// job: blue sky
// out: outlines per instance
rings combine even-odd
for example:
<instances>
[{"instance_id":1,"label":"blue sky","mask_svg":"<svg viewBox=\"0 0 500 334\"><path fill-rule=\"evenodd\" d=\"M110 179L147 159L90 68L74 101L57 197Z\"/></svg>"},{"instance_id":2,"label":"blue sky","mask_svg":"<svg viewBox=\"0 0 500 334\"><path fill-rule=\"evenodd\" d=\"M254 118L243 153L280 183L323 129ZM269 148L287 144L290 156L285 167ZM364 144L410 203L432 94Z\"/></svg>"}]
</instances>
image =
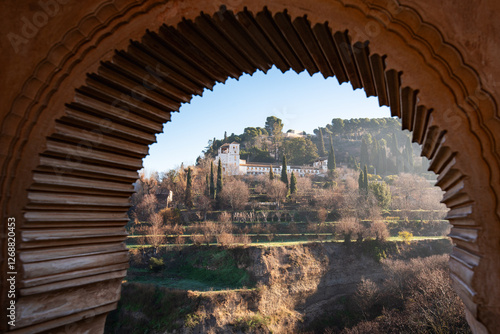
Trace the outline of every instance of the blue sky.
<instances>
[{"instance_id":1,"label":"blue sky","mask_svg":"<svg viewBox=\"0 0 500 334\"><path fill-rule=\"evenodd\" d=\"M353 90L349 82L339 85L336 78L324 79L320 73L311 76L305 71L299 74L292 71L284 73L274 67L265 74L259 71L251 75L244 75L237 80L229 78L224 84L220 83L215 86L212 91L206 90L203 95L194 97L189 104L182 105L179 113L172 114L172 121L164 125L163 133L157 135L157 143L150 146L149 154L142 162L147 173L154 171L162 172L179 166L183 161L185 165L194 164L195 160L213 137L220 139L224 136L223 132L241 134L245 127L263 127L267 116L277 116L283 120L285 131L292 129L309 133L319 126L324 126L334 118L367 118L390 117L389 107L378 107L378 101L376 97L367 98L362 89Z\"/></svg>"}]
</instances>

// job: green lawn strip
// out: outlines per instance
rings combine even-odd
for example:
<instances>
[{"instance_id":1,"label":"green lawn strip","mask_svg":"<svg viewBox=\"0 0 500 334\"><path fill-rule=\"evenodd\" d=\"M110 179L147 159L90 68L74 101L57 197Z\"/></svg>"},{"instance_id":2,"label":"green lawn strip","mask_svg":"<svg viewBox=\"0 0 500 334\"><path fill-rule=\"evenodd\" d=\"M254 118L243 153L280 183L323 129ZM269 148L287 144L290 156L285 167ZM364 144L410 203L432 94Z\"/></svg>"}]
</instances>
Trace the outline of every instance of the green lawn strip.
<instances>
[{"instance_id":1,"label":"green lawn strip","mask_svg":"<svg viewBox=\"0 0 500 334\"><path fill-rule=\"evenodd\" d=\"M449 237L445 236L414 236L410 239L413 240L434 240L445 239L449 239ZM402 238L398 236L392 236L394 237L390 237L386 240L391 241L404 241L403 238Z\"/></svg>"},{"instance_id":2,"label":"green lawn strip","mask_svg":"<svg viewBox=\"0 0 500 334\"><path fill-rule=\"evenodd\" d=\"M271 235L278 236L300 236L305 235L303 236L324 235L331 235L331 232L322 232L320 233L309 232L305 233L250 233L245 235L252 237L253 236L267 236ZM175 237L179 236L184 237L190 237L193 235L191 234L184 234L182 235L166 235L166 237ZM151 237L155 235L134 235L132 236L128 236L128 238L147 237ZM240 235L238 234L234 234L235 236Z\"/></svg>"},{"instance_id":3,"label":"green lawn strip","mask_svg":"<svg viewBox=\"0 0 500 334\"><path fill-rule=\"evenodd\" d=\"M329 239L327 240L301 240L279 241L268 241L254 242L246 245L266 245L273 246L288 245L309 243L316 242L344 242L341 239L337 240ZM450 239L446 236L413 236L411 240L429 240ZM168 244L164 244L159 247L186 247L193 246L192 242L180 245ZM151 247L151 245L127 245L127 248L131 249L144 248ZM389 241L403 241L402 237L394 236L387 239ZM232 246L245 246L245 244L240 244L236 243ZM210 243L209 246L217 246L217 243ZM332 235L329 233L319 234L322 235ZM315 233L310 235L316 235Z\"/></svg>"}]
</instances>

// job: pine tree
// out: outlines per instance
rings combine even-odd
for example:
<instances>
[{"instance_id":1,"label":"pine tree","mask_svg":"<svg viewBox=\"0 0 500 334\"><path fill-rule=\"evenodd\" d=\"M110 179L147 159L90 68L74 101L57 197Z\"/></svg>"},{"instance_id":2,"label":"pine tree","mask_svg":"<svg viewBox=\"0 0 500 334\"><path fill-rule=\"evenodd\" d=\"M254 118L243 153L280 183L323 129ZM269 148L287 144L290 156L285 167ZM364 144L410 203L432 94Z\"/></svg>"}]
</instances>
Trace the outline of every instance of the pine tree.
<instances>
[{"instance_id":1,"label":"pine tree","mask_svg":"<svg viewBox=\"0 0 500 334\"><path fill-rule=\"evenodd\" d=\"M289 186L287 172L287 164L286 157L284 154L283 159L282 168L281 177L281 181L285 183L288 189Z\"/></svg>"},{"instance_id":2,"label":"pine tree","mask_svg":"<svg viewBox=\"0 0 500 334\"><path fill-rule=\"evenodd\" d=\"M185 198L184 202L187 208L191 208L193 206L192 199L192 171L190 167L188 167L187 174L186 187L185 194Z\"/></svg>"},{"instance_id":3,"label":"pine tree","mask_svg":"<svg viewBox=\"0 0 500 334\"><path fill-rule=\"evenodd\" d=\"M273 167L271 164L270 169L269 178L271 181L274 180L274 176Z\"/></svg>"},{"instance_id":4,"label":"pine tree","mask_svg":"<svg viewBox=\"0 0 500 334\"><path fill-rule=\"evenodd\" d=\"M297 191L297 181L293 171L292 171L291 175L290 184L290 192L291 194L295 194Z\"/></svg>"},{"instance_id":5,"label":"pine tree","mask_svg":"<svg viewBox=\"0 0 500 334\"><path fill-rule=\"evenodd\" d=\"M331 136L330 137L330 148L328 158L327 167L329 171L335 171L336 167L335 152L334 154L333 142Z\"/></svg>"},{"instance_id":6,"label":"pine tree","mask_svg":"<svg viewBox=\"0 0 500 334\"><path fill-rule=\"evenodd\" d=\"M321 127L319 129L320 144L319 151L319 155L322 157L326 155L326 151L324 142L323 133Z\"/></svg>"},{"instance_id":7,"label":"pine tree","mask_svg":"<svg viewBox=\"0 0 500 334\"><path fill-rule=\"evenodd\" d=\"M362 140L360 156L360 166L369 165L369 159L368 146L364 138Z\"/></svg>"},{"instance_id":8,"label":"pine tree","mask_svg":"<svg viewBox=\"0 0 500 334\"><path fill-rule=\"evenodd\" d=\"M217 178L216 197L216 204L218 208L220 208L222 199L221 198L221 194L223 187L223 186L222 166L220 158L218 162Z\"/></svg>"},{"instance_id":9,"label":"pine tree","mask_svg":"<svg viewBox=\"0 0 500 334\"><path fill-rule=\"evenodd\" d=\"M211 199L215 199L215 187L214 170L214 165L212 160L211 164L210 179L210 197Z\"/></svg>"},{"instance_id":10,"label":"pine tree","mask_svg":"<svg viewBox=\"0 0 500 334\"><path fill-rule=\"evenodd\" d=\"M364 184L364 191L367 192L368 192L368 180L367 165L364 165L364 174L363 178Z\"/></svg>"}]
</instances>

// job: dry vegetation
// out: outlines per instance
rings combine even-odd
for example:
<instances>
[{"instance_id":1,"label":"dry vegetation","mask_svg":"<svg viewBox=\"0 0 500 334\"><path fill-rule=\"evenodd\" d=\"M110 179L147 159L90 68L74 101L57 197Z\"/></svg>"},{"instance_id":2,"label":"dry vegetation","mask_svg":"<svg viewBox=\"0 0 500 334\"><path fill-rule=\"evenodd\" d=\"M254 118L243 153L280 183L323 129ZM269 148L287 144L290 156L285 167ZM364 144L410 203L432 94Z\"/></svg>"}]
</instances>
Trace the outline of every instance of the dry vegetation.
<instances>
[{"instance_id":1,"label":"dry vegetation","mask_svg":"<svg viewBox=\"0 0 500 334\"><path fill-rule=\"evenodd\" d=\"M436 255L424 258L416 258L404 261L388 259L382 260L383 268L386 276L384 280L378 283L366 278L362 278L357 287L356 293L344 300L340 309L328 312L314 321L311 325L314 330L306 333L325 333L358 334L417 333L471 333L464 314L464 305L451 287L448 271L448 255Z\"/></svg>"},{"instance_id":2,"label":"dry vegetation","mask_svg":"<svg viewBox=\"0 0 500 334\"><path fill-rule=\"evenodd\" d=\"M468 333L461 302L450 288L445 256L399 260L395 258L412 253L414 236L440 236L448 234L449 225L444 219L447 209L440 202L443 193L422 176L403 172L415 171L411 141L400 147L394 135L371 137L354 122L345 125L354 128L335 138L345 147L357 147L342 156L343 165L329 171L328 176L297 177L294 191L279 179L281 175L219 176L212 156L223 141L214 141L205 157L197 161L197 165L186 169L182 166L163 174L141 175L136 183L127 227L131 235L127 243L139 248L131 250L131 268L129 279L194 291L183 294L179 291L156 290L132 284L124 289L127 300L123 301L118 322L145 324L152 321L156 327L145 325L152 334L175 330L179 333L296 333L301 331L321 333ZM342 272L348 279L340 289L342 298L312 309L329 311L323 315L306 316L309 298L318 294L317 289L323 289L332 258L336 254L346 256L345 263L339 261L337 270L342 270L356 261L378 270L386 278L377 281L356 273ZM247 144L242 144L248 155L265 153L272 161L280 155L279 135L274 133L270 136L248 134ZM134 296L133 292L152 295L160 310L163 302L176 298L183 300L185 305L173 310L175 317L148 314L156 310L140 304L147 301ZM368 162L368 170L386 172L362 175L356 154L362 135L362 147L373 149L373 154L360 159ZM279 242L326 241L344 242L288 247L268 247ZM129 325L119 326L116 333L133 333ZM334 134L339 122L322 130ZM253 261L242 261L242 254L253 254ZM420 163L418 171L426 177L424 162ZM274 149L273 157L269 157L266 147ZM391 237L399 237L400 243L391 242ZM424 256L419 249L412 257ZM250 247L258 243L265 247ZM337 253L336 247L345 247Z\"/></svg>"},{"instance_id":3,"label":"dry vegetation","mask_svg":"<svg viewBox=\"0 0 500 334\"><path fill-rule=\"evenodd\" d=\"M130 284L125 286L119 311L110 317L107 333L132 333L137 332L163 333L177 328L177 333L406 333L469 333L463 312L463 305L449 285L447 255L419 257L448 250L441 241L406 244L371 240L352 244L320 243L281 247L261 247L231 248L209 246L190 247L168 252L163 249L156 256L151 249L136 249L132 251L130 280L137 281L137 274L148 276L151 282L161 286L172 274L175 289L182 287L183 277L192 286L193 281L200 282L196 291L183 291L149 288L145 285ZM157 305L172 298L184 300L174 308ZM138 272L133 268L143 268L148 272ZM147 304L153 301L158 310ZM329 298L340 293L341 297ZM155 323L157 328L148 324ZM214 287L217 291L209 291Z\"/></svg>"}]
</instances>

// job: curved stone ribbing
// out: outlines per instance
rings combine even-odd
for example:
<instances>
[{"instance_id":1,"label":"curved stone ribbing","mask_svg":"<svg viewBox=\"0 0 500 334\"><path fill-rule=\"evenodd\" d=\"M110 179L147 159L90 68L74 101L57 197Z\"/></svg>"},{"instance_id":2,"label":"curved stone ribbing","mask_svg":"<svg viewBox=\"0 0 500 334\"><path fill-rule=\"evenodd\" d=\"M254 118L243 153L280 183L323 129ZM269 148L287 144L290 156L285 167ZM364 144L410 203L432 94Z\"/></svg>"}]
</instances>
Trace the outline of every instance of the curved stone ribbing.
<instances>
[{"instance_id":1,"label":"curved stone ribbing","mask_svg":"<svg viewBox=\"0 0 500 334\"><path fill-rule=\"evenodd\" d=\"M24 275L20 285L21 300L18 327L26 331L37 332L77 321L90 315L104 314L114 308L119 295L120 282L128 265L127 252L122 243L126 236L123 226L127 222L128 198L133 190L131 184L136 178L136 170L142 167L142 159L173 111L196 95L229 77L237 78L244 73L253 73L258 69L266 72L273 64L281 70L307 71L311 74L321 72L324 77L336 76L340 83L349 81L354 89L363 87L367 96L378 96L380 105L390 105L391 115L402 118L403 128L413 130L413 140L423 146L422 154L431 159L430 169L439 174L438 184L446 193L442 201L451 209L448 217L454 226L451 235L456 244L450 262L455 287L472 315L477 316L476 293L473 288L474 271L480 260L477 243L478 225L473 218L474 201L469 197L461 168L457 165L456 154L447 144L447 132L433 123L433 110L418 103L418 87L401 86L401 69L386 69L385 55L371 54L368 41L352 43L348 31L332 31L327 23L311 25L306 17L290 17L287 11L272 13L265 9L255 15L248 11L236 13L222 9L212 16L202 14L194 20L183 20L177 27L165 26L154 32L148 31L141 41L131 41L127 50L117 50L111 60L103 62L96 72L88 74L85 85L76 90L74 99L65 106L65 115L57 120L53 133L47 138L46 149L40 156L40 163L34 172L33 183L29 190L19 254ZM109 291L91 302L84 299L84 289L91 291ZM55 308L35 307L40 299L61 306Z\"/></svg>"}]
</instances>

